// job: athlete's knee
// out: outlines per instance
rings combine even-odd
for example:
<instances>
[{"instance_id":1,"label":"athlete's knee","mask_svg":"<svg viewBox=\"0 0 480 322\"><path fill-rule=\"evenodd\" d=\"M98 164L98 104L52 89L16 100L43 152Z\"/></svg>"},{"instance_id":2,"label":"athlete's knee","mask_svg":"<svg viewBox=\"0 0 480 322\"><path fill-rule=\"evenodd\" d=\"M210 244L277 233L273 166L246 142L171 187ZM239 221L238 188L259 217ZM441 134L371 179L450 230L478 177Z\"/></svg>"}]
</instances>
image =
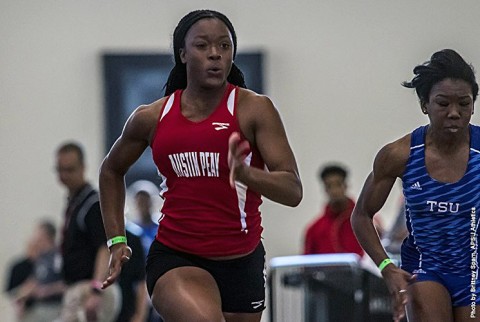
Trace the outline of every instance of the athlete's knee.
<instances>
[{"instance_id":1,"label":"athlete's knee","mask_svg":"<svg viewBox=\"0 0 480 322\"><path fill-rule=\"evenodd\" d=\"M190 308L182 308L178 310L166 310L164 311L160 310L159 313L162 317L165 322L183 321L196 322L226 322L226 321L223 315L215 312L208 312L208 310L197 310Z\"/></svg>"},{"instance_id":2,"label":"athlete's knee","mask_svg":"<svg viewBox=\"0 0 480 322\"><path fill-rule=\"evenodd\" d=\"M209 322L226 322L220 307L205 305L205 303L190 301L187 299L182 303L175 304L167 301L158 301L158 298L152 297L152 303L155 309L162 317L165 322L174 321Z\"/></svg>"},{"instance_id":3,"label":"athlete's knee","mask_svg":"<svg viewBox=\"0 0 480 322\"><path fill-rule=\"evenodd\" d=\"M192 317L192 319L188 319L189 321L200 322L224 322L226 321L223 315L221 313L220 315L216 314L207 314L204 312L196 317Z\"/></svg>"}]
</instances>

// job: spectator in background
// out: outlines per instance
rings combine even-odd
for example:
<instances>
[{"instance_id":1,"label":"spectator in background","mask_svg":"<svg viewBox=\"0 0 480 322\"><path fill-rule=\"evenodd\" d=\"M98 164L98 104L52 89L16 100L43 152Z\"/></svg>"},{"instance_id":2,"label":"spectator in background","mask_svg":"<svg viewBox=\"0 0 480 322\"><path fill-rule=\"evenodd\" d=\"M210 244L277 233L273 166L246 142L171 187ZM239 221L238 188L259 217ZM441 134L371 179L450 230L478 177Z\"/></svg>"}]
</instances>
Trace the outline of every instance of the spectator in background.
<instances>
[{"instance_id":1,"label":"spectator in background","mask_svg":"<svg viewBox=\"0 0 480 322\"><path fill-rule=\"evenodd\" d=\"M138 180L130 185L128 189L130 195L133 200L134 209L133 210L134 218L126 223L126 229L132 231L137 231L143 247L143 252L145 256L144 260L146 260L146 256L155 237L158 229L157 216L155 216L155 212L153 208L154 204L154 195L159 196L159 191L155 185L151 182L146 180ZM146 322L161 322L162 320L160 316L153 307L147 292L145 293L148 309Z\"/></svg>"},{"instance_id":2,"label":"spectator in background","mask_svg":"<svg viewBox=\"0 0 480 322\"><path fill-rule=\"evenodd\" d=\"M33 273L33 268L35 257L34 253L32 253L33 248L31 246L29 242L28 244L26 253L24 256L17 259L12 263L10 265L7 275L5 291L9 297L12 301L12 306L14 309L16 318L15 321L19 322L23 322L23 316L30 310L32 302L26 300L23 304L16 301L16 295L21 286Z\"/></svg>"},{"instance_id":3,"label":"spectator in background","mask_svg":"<svg viewBox=\"0 0 480 322\"><path fill-rule=\"evenodd\" d=\"M21 322L50 322L59 316L61 307L62 298L65 286L62 280L61 267L61 259L55 245L56 230L55 226L52 222L45 220L36 225L35 229L30 241L37 249L38 254L34 261L32 275L19 286L15 296L15 300L20 312L23 312ZM24 309L28 306L28 310Z\"/></svg>"},{"instance_id":4,"label":"spectator in background","mask_svg":"<svg viewBox=\"0 0 480 322\"><path fill-rule=\"evenodd\" d=\"M100 208L98 194L88 182L85 177L85 166L83 149L78 143L70 142L61 145L57 150L56 159L56 169L60 183L67 189L68 195L67 209L65 213L63 233L61 247L63 258L63 277L68 286L64 298L61 318L61 322L74 322L83 320L102 322L108 322L115 321L120 308L120 291L117 283L107 290L101 290L101 282L108 271L109 256Z\"/></svg>"},{"instance_id":5,"label":"spectator in background","mask_svg":"<svg viewBox=\"0 0 480 322\"><path fill-rule=\"evenodd\" d=\"M27 249L25 257L15 262L11 267L7 284L6 290L13 302L17 316L17 321L25 322L29 321L36 322L51 322L59 315L61 300L64 288L64 284L61 280L61 261L55 247L55 238L56 230L54 224L47 220L37 224L27 243Z\"/></svg>"},{"instance_id":6,"label":"spectator in background","mask_svg":"<svg viewBox=\"0 0 480 322\"><path fill-rule=\"evenodd\" d=\"M148 254L149 249L152 243L155 238L158 228L158 223L154 221L152 207L152 197L148 191L143 189L137 191L134 196L134 201L136 209L136 218L132 221L141 228L142 232L140 236L144 250L144 255Z\"/></svg>"},{"instance_id":7,"label":"spectator in background","mask_svg":"<svg viewBox=\"0 0 480 322\"><path fill-rule=\"evenodd\" d=\"M347 183L348 173L346 168L339 164L328 164L320 169L318 178L325 191L328 200L323 210L315 220L307 227L304 240L304 254L346 253L355 253L362 257L364 253L353 232L350 222L350 218L355 205L354 201L347 193L348 187Z\"/></svg>"},{"instance_id":8,"label":"spectator in background","mask_svg":"<svg viewBox=\"0 0 480 322\"><path fill-rule=\"evenodd\" d=\"M30 238L27 243L24 255L19 258L15 259L11 264L8 271L8 276L6 280L6 285L5 290L9 296L14 296L18 290L19 286L23 284L33 273L34 267L34 263L39 253L37 244Z\"/></svg>"}]
</instances>

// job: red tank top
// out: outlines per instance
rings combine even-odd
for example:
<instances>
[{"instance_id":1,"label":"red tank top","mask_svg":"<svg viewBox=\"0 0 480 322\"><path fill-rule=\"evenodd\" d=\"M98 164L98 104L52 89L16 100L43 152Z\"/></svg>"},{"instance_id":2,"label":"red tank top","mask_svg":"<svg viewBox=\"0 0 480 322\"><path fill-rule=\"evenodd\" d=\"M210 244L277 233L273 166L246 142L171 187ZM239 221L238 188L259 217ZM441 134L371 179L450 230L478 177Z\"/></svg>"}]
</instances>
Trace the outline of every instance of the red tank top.
<instances>
[{"instance_id":1,"label":"red tank top","mask_svg":"<svg viewBox=\"0 0 480 322\"><path fill-rule=\"evenodd\" d=\"M259 207L262 202L260 195L237 181L235 190L229 186L229 169L227 161L229 136L235 131L241 133L236 116L236 99L238 88L228 83L224 97L208 118L199 122L192 122L182 115L180 106L182 90L178 90L169 97L163 107L152 142L152 152L154 161L162 178L161 193L164 200L156 239L171 248L205 257L226 256L250 252L259 244L262 230ZM256 149L252 148L245 161L250 166L264 169L264 163Z\"/></svg>"}]
</instances>

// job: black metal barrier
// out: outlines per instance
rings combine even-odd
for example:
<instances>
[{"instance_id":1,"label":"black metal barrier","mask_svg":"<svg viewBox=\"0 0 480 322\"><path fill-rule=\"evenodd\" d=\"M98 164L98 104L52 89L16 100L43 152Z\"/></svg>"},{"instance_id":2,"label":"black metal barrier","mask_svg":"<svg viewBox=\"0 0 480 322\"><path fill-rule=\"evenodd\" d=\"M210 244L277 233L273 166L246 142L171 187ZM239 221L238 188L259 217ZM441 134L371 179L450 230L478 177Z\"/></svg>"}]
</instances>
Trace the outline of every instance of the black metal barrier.
<instances>
[{"instance_id":1,"label":"black metal barrier","mask_svg":"<svg viewBox=\"0 0 480 322\"><path fill-rule=\"evenodd\" d=\"M269 310L270 322L381 322L392 321L391 305L390 298L387 288L382 278L362 268L359 256L355 254L326 254L322 255L312 255L277 257L270 260L269 289Z\"/></svg>"}]
</instances>

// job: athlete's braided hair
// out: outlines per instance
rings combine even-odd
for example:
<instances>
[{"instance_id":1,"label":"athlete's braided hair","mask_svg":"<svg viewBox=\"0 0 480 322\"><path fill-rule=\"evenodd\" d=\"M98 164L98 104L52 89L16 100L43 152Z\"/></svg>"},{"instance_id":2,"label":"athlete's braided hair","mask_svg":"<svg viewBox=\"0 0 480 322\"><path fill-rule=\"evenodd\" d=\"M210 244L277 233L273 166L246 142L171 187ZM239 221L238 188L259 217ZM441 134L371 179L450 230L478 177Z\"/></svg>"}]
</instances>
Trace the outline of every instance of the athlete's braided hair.
<instances>
[{"instance_id":1,"label":"athlete's braided hair","mask_svg":"<svg viewBox=\"0 0 480 322\"><path fill-rule=\"evenodd\" d=\"M172 68L165 86L165 96L169 95L178 89L182 89L186 88L187 82L186 65L181 62L180 55L180 49L185 46L185 36L193 24L202 19L209 18L215 18L221 20L227 27L232 35L233 43L233 59L235 59L237 47L237 40L235 31L233 26L229 19L222 13L212 10L196 10L189 13L181 19L174 31L173 38L173 50L175 66ZM246 88L244 76L240 69L233 63L227 79L230 83L241 87Z\"/></svg>"},{"instance_id":2,"label":"athlete's braided hair","mask_svg":"<svg viewBox=\"0 0 480 322\"><path fill-rule=\"evenodd\" d=\"M455 51L451 49L444 49L433 54L430 60L421 65L416 66L413 70L415 77L409 82L403 82L402 85L408 88L415 88L418 97L422 106L430 101L429 100L430 91L435 84L447 78L463 80L470 84L472 88L473 100L475 101L477 97L479 88L475 78L475 72L473 66L469 64Z\"/></svg>"}]
</instances>

